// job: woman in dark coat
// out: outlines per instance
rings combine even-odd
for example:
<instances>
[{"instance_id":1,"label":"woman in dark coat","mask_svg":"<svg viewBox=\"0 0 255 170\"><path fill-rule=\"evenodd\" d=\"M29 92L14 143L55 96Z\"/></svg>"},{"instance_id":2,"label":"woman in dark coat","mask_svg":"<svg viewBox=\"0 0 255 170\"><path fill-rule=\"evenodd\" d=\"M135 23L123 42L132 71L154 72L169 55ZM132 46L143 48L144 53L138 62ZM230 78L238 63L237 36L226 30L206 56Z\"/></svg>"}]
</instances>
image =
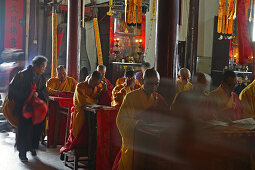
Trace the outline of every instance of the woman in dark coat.
<instances>
[{"instance_id":1,"label":"woman in dark coat","mask_svg":"<svg viewBox=\"0 0 255 170\"><path fill-rule=\"evenodd\" d=\"M47 65L47 58L40 56L36 56L33 60L31 65L24 70L18 73L14 78L10 84L9 89L8 96L10 100L14 100L15 102L14 114L16 114L19 118L19 126L18 124L16 139L17 149L19 152L19 157L21 161L27 161L26 152L31 150L32 155L36 157L36 151L35 151L38 147L41 134L44 122L36 125L32 125L32 119L27 119L22 116L22 110L24 103L28 97L32 89L30 84L35 81L37 88L33 95L38 97L46 102L48 99L48 91L46 87L46 80L43 74Z\"/></svg>"}]
</instances>

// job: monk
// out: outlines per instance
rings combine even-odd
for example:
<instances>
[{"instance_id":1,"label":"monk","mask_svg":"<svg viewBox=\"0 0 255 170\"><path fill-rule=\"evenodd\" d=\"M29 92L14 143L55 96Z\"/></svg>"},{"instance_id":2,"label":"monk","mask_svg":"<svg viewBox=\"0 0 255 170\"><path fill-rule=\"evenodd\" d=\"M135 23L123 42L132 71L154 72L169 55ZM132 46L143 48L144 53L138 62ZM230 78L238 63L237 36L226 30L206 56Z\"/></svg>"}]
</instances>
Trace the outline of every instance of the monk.
<instances>
[{"instance_id":1,"label":"monk","mask_svg":"<svg viewBox=\"0 0 255 170\"><path fill-rule=\"evenodd\" d=\"M123 77L121 77L121 78L117 79L116 84L115 84L115 88L117 86L125 83L126 80L124 75ZM134 71L134 69L130 67L126 68L125 72L127 72L127 71L131 70L131 71ZM141 84L139 83L139 81L136 79L136 84L141 86ZM125 74L124 74L125 75Z\"/></svg>"},{"instance_id":2,"label":"monk","mask_svg":"<svg viewBox=\"0 0 255 170\"><path fill-rule=\"evenodd\" d=\"M96 104L98 103L98 99L101 95L100 92L97 87L103 78L101 73L97 71L94 71L87 81L82 82L77 85L75 91L73 101L75 108L73 114L72 112L70 128L70 133L66 146L61 148L60 153L67 151L71 149L75 146L76 146L76 142L80 144L80 145L84 144L80 141L79 140L80 136L82 136L82 127L84 126L85 122L85 116L83 108L86 105L92 104ZM104 84L102 88L106 88Z\"/></svg>"},{"instance_id":3,"label":"monk","mask_svg":"<svg viewBox=\"0 0 255 170\"><path fill-rule=\"evenodd\" d=\"M244 117L251 117L255 118L255 97L254 99L255 93L255 80L250 84L241 92L239 97L242 104L243 109Z\"/></svg>"},{"instance_id":4,"label":"monk","mask_svg":"<svg viewBox=\"0 0 255 170\"><path fill-rule=\"evenodd\" d=\"M114 107L120 107L124 98L126 95L128 93L137 89L141 87L140 85L136 84L136 80L135 73L133 70L130 70L125 72L125 83L118 85L113 89L112 94L112 101L111 106Z\"/></svg>"},{"instance_id":5,"label":"monk","mask_svg":"<svg viewBox=\"0 0 255 170\"><path fill-rule=\"evenodd\" d=\"M75 90L75 88L78 83L75 79L66 75L66 70L64 66L62 65L61 65L57 67L57 77L50 78L46 83L46 85L50 94L53 95L57 95L62 92L74 92Z\"/></svg>"},{"instance_id":6,"label":"monk","mask_svg":"<svg viewBox=\"0 0 255 170\"><path fill-rule=\"evenodd\" d=\"M191 75L189 70L187 68L184 68L180 69L180 70L178 74L179 78L177 81L177 93L181 92L182 91L190 90L192 86L192 85L189 80L190 80Z\"/></svg>"},{"instance_id":7,"label":"monk","mask_svg":"<svg viewBox=\"0 0 255 170\"><path fill-rule=\"evenodd\" d=\"M103 75L103 79L102 80L98 86L98 89L101 90L104 85L103 84L107 85L106 86L104 93L102 94L99 100L99 103L97 104L104 105L110 106L111 105L112 91L114 87L113 86L110 82L105 76L106 72L106 66L104 65L98 65L97 67L97 71L98 71Z\"/></svg>"},{"instance_id":8,"label":"monk","mask_svg":"<svg viewBox=\"0 0 255 170\"><path fill-rule=\"evenodd\" d=\"M217 89L213 91L208 94L209 114L210 112L214 119L219 120L226 121L237 120L241 118L242 114L242 108L241 103L238 97L233 91L237 82L235 73L232 71L226 71L223 75L223 79L220 85Z\"/></svg>"},{"instance_id":9,"label":"monk","mask_svg":"<svg viewBox=\"0 0 255 170\"><path fill-rule=\"evenodd\" d=\"M146 62L144 62L143 64L142 62L141 71L137 72L136 74L136 78L139 82L142 86L143 84L143 80L144 82L143 77L143 75L145 71L149 68L150 68L150 63Z\"/></svg>"},{"instance_id":10,"label":"monk","mask_svg":"<svg viewBox=\"0 0 255 170\"><path fill-rule=\"evenodd\" d=\"M158 96L156 92L157 88L158 88L159 84L160 77L157 71L153 69L146 69L144 76L144 86L127 94L121 106L118 114L116 120L117 126L122 137L122 144L120 160L119 159L118 168L121 170L129 170L133 169L133 153L134 131L139 125L144 124L142 120L138 118L144 111L160 103Z\"/></svg>"}]
</instances>

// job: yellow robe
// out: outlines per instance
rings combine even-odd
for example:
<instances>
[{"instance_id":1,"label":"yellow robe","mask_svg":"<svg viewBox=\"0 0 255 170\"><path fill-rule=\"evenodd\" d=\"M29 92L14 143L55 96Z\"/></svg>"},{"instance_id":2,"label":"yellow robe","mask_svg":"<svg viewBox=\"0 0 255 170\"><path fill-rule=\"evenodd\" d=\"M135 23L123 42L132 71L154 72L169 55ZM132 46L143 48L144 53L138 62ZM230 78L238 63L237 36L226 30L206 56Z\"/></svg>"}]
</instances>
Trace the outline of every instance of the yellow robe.
<instances>
[{"instance_id":1,"label":"yellow robe","mask_svg":"<svg viewBox=\"0 0 255 170\"><path fill-rule=\"evenodd\" d=\"M122 78L117 79L115 87L116 86L126 83L125 82L125 77L120 77ZM136 85L137 85L141 86L140 82L136 79Z\"/></svg>"},{"instance_id":2,"label":"yellow robe","mask_svg":"<svg viewBox=\"0 0 255 170\"><path fill-rule=\"evenodd\" d=\"M119 85L114 88L112 92L112 99L111 106L113 107L117 107L121 106L123 100L127 93L131 92L132 91L134 90L130 89L131 88L127 86L126 88L123 83L122 85L121 85Z\"/></svg>"},{"instance_id":3,"label":"yellow robe","mask_svg":"<svg viewBox=\"0 0 255 170\"><path fill-rule=\"evenodd\" d=\"M191 89L192 87L192 85L189 81L188 83L184 85L179 78L177 81L177 93L181 92L182 91L186 91Z\"/></svg>"},{"instance_id":4,"label":"yellow robe","mask_svg":"<svg viewBox=\"0 0 255 170\"><path fill-rule=\"evenodd\" d=\"M221 113L228 110L233 109L233 111L236 110L236 103L235 103L233 95L232 94L229 98L221 86L218 87L218 88L208 94L209 106L209 111L212 115L214 119L219 120L225 121L226 120L222 120L222 116Z\"/></svg>"},{"instance_id":5,"label":"yellow robe","mask_svg":"<svg viewBox=\"0 0 255 170\"><path fill-rule=\"evenodd\" d=\"M119 169L122 170L131 170L133 165L133 150L134 132L137 121L135 118L137 116L144 111L152 106L156 104L156 100L153 95L152 93L148 99L142 87L141 89L134 90L134 91L127 94L121 106L118 114L116 120L117 126L122 137L122 141L121 158L119 164Z\"/></svg>"},{"instance_id":6,"label":"yellow robe","mask_svg":"<svg viewBox=\"0 0 255 170\"><path fill-rule=\"evenodd\" d=\"M54 94L55 91L58 90L56 91L69 92L74 92L75 90L75 88L78 83L74 78L70 77L66 77L66 80L62 82L57 78L50 78L46 83L46 87L47 87L50 94Z\"/></svg>"},{"instance_id":7,"label":"yellow robe","mask_svg":"<svg viewBox=\"0 0 255 170\"><path fill-rule=\"evenodd\" d=\"M251 117L255 118L255 80L249 85L241 92L239 97L241 101L243 108L244 116L247 117Z\"/></svg>"},{"instance_id":8,"label":"yellow robe","mask_svg":"<svg viewBox=\"0 0 255 170\"><path fill-rule=\"evenodd\" d=\"M90 104L97 104L98 101L97 100L99 93L97 88L96 86L93 90L91 87L90 88L87 81L77 84L74 95L73 100L75 107L74 113L73 116L73 136L76 137L79 133L85 122L85 117L84 113L83 106Z\"/></svg>"}]
</instances>

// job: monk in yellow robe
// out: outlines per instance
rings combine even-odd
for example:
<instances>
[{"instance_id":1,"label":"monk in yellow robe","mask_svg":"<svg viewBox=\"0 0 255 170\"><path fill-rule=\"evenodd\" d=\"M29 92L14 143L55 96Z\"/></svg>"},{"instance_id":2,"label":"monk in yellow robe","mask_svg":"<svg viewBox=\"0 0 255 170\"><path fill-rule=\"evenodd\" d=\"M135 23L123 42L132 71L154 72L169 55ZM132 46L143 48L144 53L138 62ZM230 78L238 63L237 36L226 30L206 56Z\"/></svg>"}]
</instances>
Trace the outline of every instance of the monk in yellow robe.
<instances>
[{"instance_id":1,"label":"monk in yellow robe","mask_svg":"<svg viewBox=\"0 0 255 170\"><path fill-rule=\"evenodd\" d=\"M251 117L255 118L255 97L254 99L255 93L255 80L250 84L241 92L239 97L242 104L243 109L244 117Z\"/></svg>"},{"instance_id":2,"label":"monk in yellow robe","mask_svg":"<svg viewBox=\"0 0 255 170\"><path fill-rule=\"evenodd\" d=\"M112 94L112 101L111 106L114 107L120 107L124 98L126 95L128 93L137 89L141 87L141 86L136 84L136 80L135 73L133 70L130 70L125 72L125 83L118 85L113 89Z\"/></svg>"},{"instance_id":3,"label":"monk in yellow robe","mask_svg":"<svg viewBox=\"0 0 255 170\"><path fill-rule=\"evenodd\" d=\"M135 128L144 123L138 117L146 110L156 105L158 101L155 92L158 87L160 78L158 72L153 69L146 69L144 76L144 83L143 87L133 91L127 94L121 106L118 114L116 120L117 126L122 137L122 144L120 160L114 162L118 162L118 168L121 170L129 170L134 169L133 160L133 155L134 151L133 147L134 137Z\"/></svg>"},{"instance_id":4,"label":"monk in yellow robe","mask_svg":"<svg viewBox=\"0 0 255 170\"><path fill-rule=\"evenodd\" d=\"M115 87L119 85L124 84L126 81L125 75L124 77L122 77L118 79L117 80L115 86ZM129 67L127 68L126 68L125 72L130 71L134 71L134 69L130 67ZM140 82L136 79L136 85L141 86Z\"/></svg>"},{"instance_id":5,"label":"monk in yellow robe","mask_svg":"<svg viewBox=\"0 0 255 170\"><path fill-rule=\"evenodd\" d=\"M177 81L177 93L181 92L182 91L186 91L191 89L192 88L192 84L189 81L189 80L191 76L190 71L186 68L182 68L181 70L180 68L179 74L178 72L179 78Z\"/></svg>"},{"instance_id":6,"label":"monk in yellow robe","mask_svg":"<svg viewBox=\"0 0 255 170\"><path fill-rule=\"evenodd\" d=\"M237 81L236 80L236 76L234 72L232 71L226 71L223 76L223 79L221 84L217 89L213 91L208 94L208 111L214 119L218 120L225 121L237 120L241 118L242 114L242 108L241 103L238 97L233 91Z\"/></svg>"},{"instance_id":7,"label":"monk in yellow robe","mask_svg":"<svg viewBox=\"0 0 255 170\"><path fill-rule=\"evenodd\" d=\"M66 75L66 71L64 66L61 65L57 67L57 77L50 78L46 83L46 87L47 87L50 94L52 95L56 95L61 92L74 92L75 90L75 88L78 83L75 79Z\"/></svg>"},{"instance_id":8,"label":"monk in yellow robe","mask_svg":"<svg viewBox=\"0 0 255 170\"><path fill-rule=\"evenodd\" d=\"M100 82L101 82L102 78L102 74L98 71L94 71L87 81L82 82L77 85L75 91L73 99L73 101L75 108L71 118L70 133L66 146L61 148L60 153L67 151L73 148L76 145L72 143L75 142L80 142L74 138L78 137L80 137L82 133L81 132L83 125L84 127L85 121L85 114L83 108L86 105L92 104L96 104L98 103L98 99L101 95L100 92L97 87Z\"/></svg>"}]
</instances>

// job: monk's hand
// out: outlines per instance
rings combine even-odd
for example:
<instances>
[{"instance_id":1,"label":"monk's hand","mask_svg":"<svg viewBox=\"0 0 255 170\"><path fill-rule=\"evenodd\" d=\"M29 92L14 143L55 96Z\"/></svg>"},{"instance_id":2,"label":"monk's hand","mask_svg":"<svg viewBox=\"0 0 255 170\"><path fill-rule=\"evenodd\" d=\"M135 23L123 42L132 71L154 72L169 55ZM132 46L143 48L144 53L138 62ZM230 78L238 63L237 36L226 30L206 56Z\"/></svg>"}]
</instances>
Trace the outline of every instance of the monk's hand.
<instances>
[{"instance_id":1,"label":"monk's hand","mask_svg":"<svg viewBox=\"0 0 255 170\"><path fill-rule=\"evenodd\" d=\"M38 97L38 92L34 92L33 95L34 97Z\"/></svg>"},{"instance_id":2,"label":"monk's hand","mask_svg":"<svg viewBox=\"0 0 255 170\"><path fill-rule=\"evenodd\" d=\"M102 92L104 93L108 90L107 87L107 82L104 80L102 80Z\"/></svg>"}]
</instances>

